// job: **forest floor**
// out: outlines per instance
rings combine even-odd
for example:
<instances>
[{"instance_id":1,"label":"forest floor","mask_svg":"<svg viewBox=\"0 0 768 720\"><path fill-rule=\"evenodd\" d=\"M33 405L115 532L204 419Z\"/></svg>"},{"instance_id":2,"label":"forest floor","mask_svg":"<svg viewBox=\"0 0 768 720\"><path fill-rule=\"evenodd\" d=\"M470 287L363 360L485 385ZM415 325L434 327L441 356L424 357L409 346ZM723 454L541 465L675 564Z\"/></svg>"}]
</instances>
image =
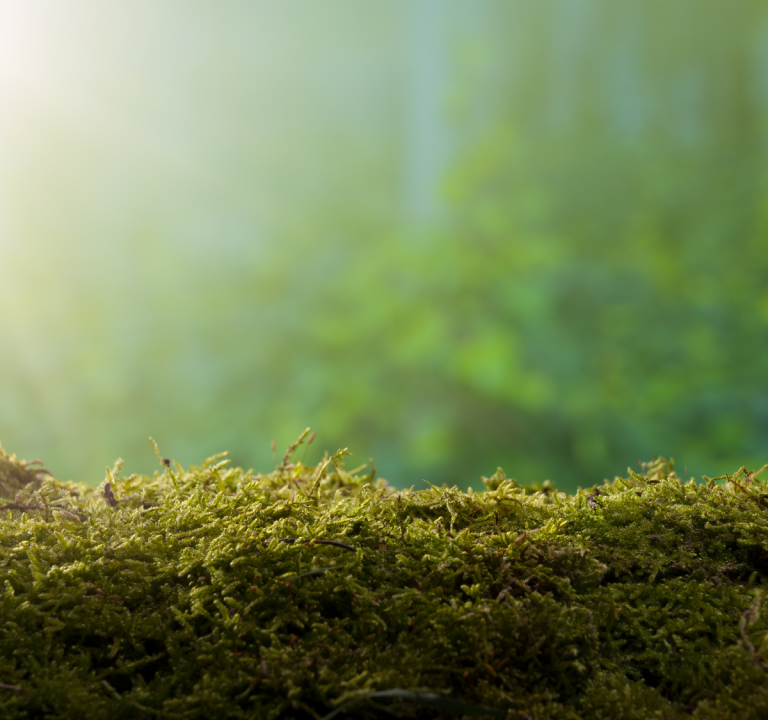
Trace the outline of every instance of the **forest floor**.
<instances>
[{"instance_id":1,"label":"forest floor","mask_svg":"<svg viewBox=\"0 0 768 720\"><path fill-rule=\"evenodd\" d=\"M224 453L188 470L158 455L162 472L122 478L120 460L98 487L57 481L38 463L24 463L0 450L0 715L4 718L267 718L500 717L519 720L625 718L768 718L768 624L759 612L768 572L768 487L756 472L741 468L732 476L683 482L663 457L621 477L567 496L550 485L523 488L499 470L478 493L433 485L424 490L396 490L377 477L372 465L346 471L343 450L313 467L296 458L306 432L270 474L231 468Z\"/></svg>"}]
</instances>

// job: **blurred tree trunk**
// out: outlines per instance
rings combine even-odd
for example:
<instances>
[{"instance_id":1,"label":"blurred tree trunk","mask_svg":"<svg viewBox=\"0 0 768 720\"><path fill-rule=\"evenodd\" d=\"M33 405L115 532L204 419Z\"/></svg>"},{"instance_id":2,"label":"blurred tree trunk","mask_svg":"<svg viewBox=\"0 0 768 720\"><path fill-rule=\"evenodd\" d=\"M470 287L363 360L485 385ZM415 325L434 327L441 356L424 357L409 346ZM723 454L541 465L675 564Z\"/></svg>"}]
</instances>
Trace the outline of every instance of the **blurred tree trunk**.
<instances>
[{"instance_id":1,"label":"blurred tree trunk","mask_svg":"<svg viewBox=\"0 0 768 720\"><path fill-rule=\"evenodd\" d=\"M438 185L445 171L448 142L446 123L443 110L449 81L449 62L444 19L450 6L441 0L412 0L407 7L407 15L410 68L407 92L407 139L405 159L405 205L408 218L418 224L425 224L435 220L439 213Z\"/></svg>"}]
</instances>

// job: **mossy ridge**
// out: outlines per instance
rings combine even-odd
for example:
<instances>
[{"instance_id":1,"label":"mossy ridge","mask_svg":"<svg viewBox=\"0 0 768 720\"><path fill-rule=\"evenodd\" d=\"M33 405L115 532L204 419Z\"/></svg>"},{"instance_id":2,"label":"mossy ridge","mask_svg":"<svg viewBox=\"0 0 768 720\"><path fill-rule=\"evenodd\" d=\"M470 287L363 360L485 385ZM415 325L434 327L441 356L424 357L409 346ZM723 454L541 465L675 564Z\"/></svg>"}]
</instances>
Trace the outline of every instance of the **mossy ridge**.
<instances>
[{"instance_id":1,"label":"mossy ridge","mask_svg":"<svg viewBox=\"0 0 768 720\"><path fill-rule=\"evenodd\" d=\"M396 492L365 467L345 471L342 451L313 468L293 459L294 446L272 474L257 474L230 467L222 454L186 471L170 461L153 477L120 477L120 460L98 488L46 479L3 452L0 467L21 480L0 516L0 684L0 715L5 718L320 718L345 704L338 717L445 717L443 711L407 699L445 694L472 705L505 710L507 718L759 718L768 716L768 625L758 614L761 588L768 571L767 485L743 468L723 484L682 482L663 458L622 479L567 497L548 484L531 493L497 471L481 494L440 487ZM399 687L405 700L380 699Z\"/></svg>"}]
</instances>

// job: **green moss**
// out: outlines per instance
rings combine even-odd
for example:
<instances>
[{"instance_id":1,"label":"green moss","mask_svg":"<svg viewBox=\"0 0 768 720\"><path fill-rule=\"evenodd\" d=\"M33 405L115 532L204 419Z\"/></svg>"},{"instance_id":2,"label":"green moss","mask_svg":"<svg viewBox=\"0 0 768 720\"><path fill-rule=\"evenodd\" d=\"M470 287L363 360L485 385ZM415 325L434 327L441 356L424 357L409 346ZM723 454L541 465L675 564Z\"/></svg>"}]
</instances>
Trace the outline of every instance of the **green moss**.
<instances>
[{"instance_id":1,"label":"green moss","mask_svg":"<svg viewBox=\"0 0 768 720\"><path fill-rule=\"evenodd\" d=\"M153 477L121 477L119 461L99 488L58 481L4 453L0 455L0 491L6 496L0 516L0 713L3 718L321 718L339 710L335 717L439 717L476 713L511 718L768 718L768 626L758 610L768 571L768 489L757 473L741 470L723 484L682 482L663 458L610 483L567 497L548 484L532 492L497 472L479 494L432 486L424 490L395 491L365 467L345 471L342 451L313 468L293 459L294 446L272 474L232 469L222 454L186 471L170 461Z\"/></svg>"}]
</instances>

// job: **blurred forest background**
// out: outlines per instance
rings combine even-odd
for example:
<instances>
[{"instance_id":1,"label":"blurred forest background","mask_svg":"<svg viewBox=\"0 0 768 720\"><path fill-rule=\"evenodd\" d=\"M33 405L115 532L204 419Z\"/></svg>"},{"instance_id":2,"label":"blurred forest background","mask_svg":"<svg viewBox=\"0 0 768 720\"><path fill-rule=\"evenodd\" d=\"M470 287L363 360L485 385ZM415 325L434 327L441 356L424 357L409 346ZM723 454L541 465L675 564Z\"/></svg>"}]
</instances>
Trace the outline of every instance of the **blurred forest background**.
<instances>
[{"instance_id":1,"label":"blurred forest background","mask_svg":"<svg viewBox=\"0 0 768 720\"><path fill-rule=\"evenodd\" d=\"M0 443L23 458L42 458L56 476L96 483L119 455L130 472L151 472L158 466L147 437L184 466L229 449L236 464L269 471L273 437L280 453L308 425L319 433L306 461L348 445L355 466L373 457L381 474L400 488L429 482L476 486L499 465L523 483L551 479L561 490L591 485L655 454L672 456L694 476L768 462L768 7L760 0L645 0L368 0L194 1L4 0L0 8Z\"/></svg>"}]
</instances>

